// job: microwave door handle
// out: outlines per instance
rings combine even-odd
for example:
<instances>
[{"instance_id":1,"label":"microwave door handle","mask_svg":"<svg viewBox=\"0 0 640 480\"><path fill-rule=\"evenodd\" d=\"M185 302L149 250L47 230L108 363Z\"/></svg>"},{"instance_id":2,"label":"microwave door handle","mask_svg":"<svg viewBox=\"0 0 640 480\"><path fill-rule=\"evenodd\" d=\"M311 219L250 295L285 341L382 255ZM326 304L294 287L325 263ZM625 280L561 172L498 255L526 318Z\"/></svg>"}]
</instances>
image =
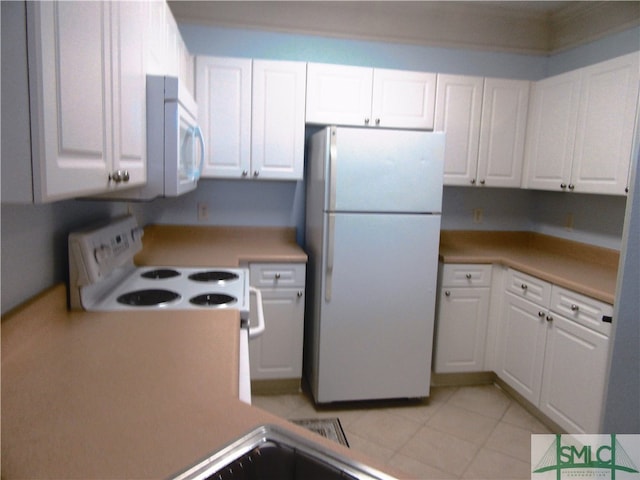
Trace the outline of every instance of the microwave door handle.
<instances>
[{"instance_id":1,"label":"microwave door handle","mask_svg":"<svg viewBox=\"0 0 640 480\"><path fill-rule=\"evenodd\" d=\"M196 180L200 178L203 170L205 158L205 143L202 131L199 126L194 126L194 136L198 138L200 146L200 158L199 165L197 169L197 175Z\"/></svg>"}]
</instances>

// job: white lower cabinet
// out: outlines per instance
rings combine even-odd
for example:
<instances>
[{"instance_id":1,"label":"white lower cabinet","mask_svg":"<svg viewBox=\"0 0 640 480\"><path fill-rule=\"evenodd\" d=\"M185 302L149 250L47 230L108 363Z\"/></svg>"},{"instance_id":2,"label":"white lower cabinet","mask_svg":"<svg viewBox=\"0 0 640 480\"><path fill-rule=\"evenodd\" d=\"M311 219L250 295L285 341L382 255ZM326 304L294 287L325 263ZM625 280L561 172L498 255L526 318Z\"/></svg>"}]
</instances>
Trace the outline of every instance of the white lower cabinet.
<instances>
[{"instance_id":1,"label":"white lower cabinet","mask_svg":"<svg viewBox=\"0 0 640 480\"><path fill-rule=\"evenodd\" d=\"M434 364L434 372L441 373L479 372L483 370L489 308L491 273L491 265L466 265L451 264L442 266L442 279L438 299Z\"/></svg>"},{"instance_id":2,"label":"white lower cabinet","mask_svg":"<svg viewBox=\"0 0 640 480\"><path fill-rule=\"evenodd\" d=\"M249 341L251 380L300 379L302 375L302 357L304 326L305 284L305 264L295 263L291 264L253 263L250 266L250 284L261 290L265 317L265 332L260 336ZM255 312L255 303L250 309Z\"/></svg>"},{"instance_id":3,"label":"white lower cabinet","mask_svg":"<svg viewBox=\"0 0 640 480\"><path fill-rule=\"evenodd\" d=\"M602 411L613 306L510 269L507 274L506 289L502 312L497 375L516 391L569 433L598 433Z\"/></svg>"}]
</instances>

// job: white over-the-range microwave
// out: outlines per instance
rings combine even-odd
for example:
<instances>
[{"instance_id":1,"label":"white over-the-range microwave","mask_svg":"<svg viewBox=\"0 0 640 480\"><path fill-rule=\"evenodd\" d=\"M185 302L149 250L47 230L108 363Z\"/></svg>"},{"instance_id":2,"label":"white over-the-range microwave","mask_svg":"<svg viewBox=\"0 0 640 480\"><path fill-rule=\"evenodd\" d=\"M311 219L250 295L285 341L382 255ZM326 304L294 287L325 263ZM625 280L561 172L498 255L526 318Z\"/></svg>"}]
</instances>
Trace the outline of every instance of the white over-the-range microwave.
<instances>
[{"instance_id":1,"label":"white over-the-range microwave","mask_svg":"<svg viewBox=\"0 0 640 480\"><path fill-rule=\"evenodd\" d=\"M150 200L157 197L174 197L195 189L201 173L205 154L205 144L201 130L198 124L198 109L194 98L176 77L148 75L146 80L147 156L147 182L144 186L101 195L100 198L131 200Z\"/></svg>"}]
</instances>

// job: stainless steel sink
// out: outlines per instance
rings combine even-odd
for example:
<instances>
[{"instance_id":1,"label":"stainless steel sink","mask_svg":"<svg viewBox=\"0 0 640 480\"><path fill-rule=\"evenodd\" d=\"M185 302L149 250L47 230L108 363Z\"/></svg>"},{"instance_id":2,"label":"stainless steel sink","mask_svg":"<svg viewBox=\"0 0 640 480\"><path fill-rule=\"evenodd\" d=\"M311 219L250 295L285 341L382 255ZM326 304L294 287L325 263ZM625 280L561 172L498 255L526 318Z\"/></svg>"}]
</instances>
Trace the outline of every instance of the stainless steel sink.
<instances>
[{"instance_id":1,"label":"stainless steel sink","mask_svg":"<svg viewBox=\"0 0 640 480\"><path fill-rule=\"evenodd\" d=\"M324 449L318 444L272 425L265 425L257 428L231 443L222 449L175 476L171 480L332 480L336 479L393 480L393 477L361 463Z\"/></svg>"}]
</instances>

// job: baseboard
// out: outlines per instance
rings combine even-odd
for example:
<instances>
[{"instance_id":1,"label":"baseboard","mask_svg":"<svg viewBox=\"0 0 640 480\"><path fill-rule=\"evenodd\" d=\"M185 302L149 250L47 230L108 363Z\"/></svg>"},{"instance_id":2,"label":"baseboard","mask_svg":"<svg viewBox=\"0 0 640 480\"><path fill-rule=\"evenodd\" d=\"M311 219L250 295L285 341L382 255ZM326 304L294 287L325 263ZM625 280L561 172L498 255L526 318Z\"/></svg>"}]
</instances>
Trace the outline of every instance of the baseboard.
<instances>
[{"instance_id":1,"label":"baseboard","mask_svg":"<svg viewBox=\"0 0 640 480\"><path fill-rule=\"evenodd\" d=\"M251 380L251 388L252 394L259 395L270 395L291 394L295 394L301 392L301 378L292 378L288 379L253 380Z\"/></svg>"},{"instance_id":2,"label":"baseboard","mask_svg":"<svg viewBox=\"0 0 640 480\"><path fill-rule=\"evenodd\" d=\"M474 372L452 373L437 373L433 372L431 378L431 386L462 386L477 385L492 384L496 382L497 376L493 371L486 371L484 372Z\"/></svg>"},{"instance_id":3,"label":"baseboard","mask_svg":"<svg viewBox=\"0 0 640 480\"><path fill-rule=\"evenodd\" d=\"M567 432L556 423L539 410L539 408L534 405L502 380L496 376L495 384L516 400L524 409L538 420L553 432L559 434Z\"/></svg>"}]
</instances>

